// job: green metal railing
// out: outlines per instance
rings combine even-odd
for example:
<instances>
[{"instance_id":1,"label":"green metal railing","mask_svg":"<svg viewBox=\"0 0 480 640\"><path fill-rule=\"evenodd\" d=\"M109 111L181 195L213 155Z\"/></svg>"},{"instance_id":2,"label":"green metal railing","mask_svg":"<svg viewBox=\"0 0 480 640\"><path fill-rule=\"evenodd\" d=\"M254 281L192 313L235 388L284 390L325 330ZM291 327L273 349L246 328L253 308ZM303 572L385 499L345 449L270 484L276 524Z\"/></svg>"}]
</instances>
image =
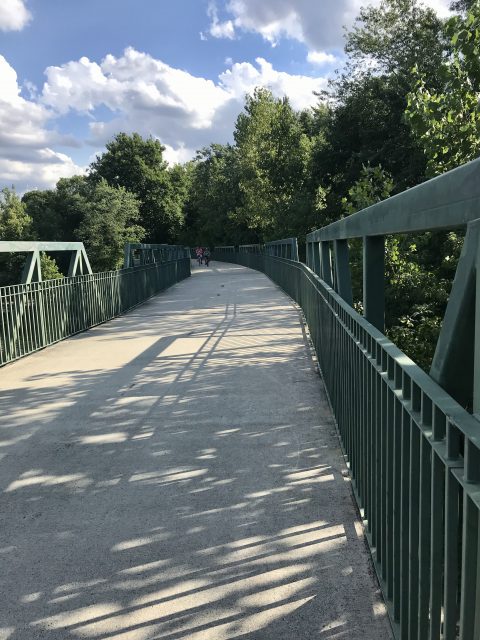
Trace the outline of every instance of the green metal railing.
<instances>
[{"instance_id":1,"label":"green metal railing","mask_svg":"<svg viewBox=\"0 0 480 640\"><path fill-rule=\"evenodd\" d=\"M161 264L154 264L113 271L39 282L0 287L0 366L10 362L118 316L172 285L190 276L190 261L188 257Z\"/></svg>"},{"instance_id":2,"label":"green metal railing","mask_svg":"<svg viewBox=\"0 0 480 640\"><path fill-rule=\"evenodd\" d=\"M178 245L158 244L132 243L127 243L124 248L124 268L136 266L143 266L148 264L169 262L173 260L178 260L190 256L190 248Z\"/></svg>"},{"instance_id":3,"label":"green metal railing","mask_svg":"<svg viewBox=\"0 0 480 640\"><path fill-rule=\"evenodd\" d=\"M232 245L215 247L215 255L230 256L237 252L243 254L263 254L295 260L299 259L297 238L287 238L273 241L262 244L245 244L236 246Z\"/></svg>"},{"instance_id":4,"label":"green metal railing","mask_svg":"<svg viewBox=\"0 0 480 640\"><path fill-rule=\"evenodd\" d=\"M470 413L452 395L478 397L480 345L479 296L480 242L479 222L475 221L480 212L480 161L476 161L307 236L307 265L297 261L258 253L215 251L216 260L232 261L265 273L299 304L305 314L350 471L353 487L364 521L373 559L389 610L395 637L404 640L478 640L480 633L480 421ZM437 368L432 367L434 377L425 373L383 334L383 234L466 226L468 230L436 354ZM352 309L347 239L364 237L364 291L367 301L365 318ZM456 344L470 379L467 389L449 384L455 377L465 382L466 374L453 366L459 361L447 356ZM441 363L444 376L442 386L435 381Z\"/></svg>"}]
</instances>

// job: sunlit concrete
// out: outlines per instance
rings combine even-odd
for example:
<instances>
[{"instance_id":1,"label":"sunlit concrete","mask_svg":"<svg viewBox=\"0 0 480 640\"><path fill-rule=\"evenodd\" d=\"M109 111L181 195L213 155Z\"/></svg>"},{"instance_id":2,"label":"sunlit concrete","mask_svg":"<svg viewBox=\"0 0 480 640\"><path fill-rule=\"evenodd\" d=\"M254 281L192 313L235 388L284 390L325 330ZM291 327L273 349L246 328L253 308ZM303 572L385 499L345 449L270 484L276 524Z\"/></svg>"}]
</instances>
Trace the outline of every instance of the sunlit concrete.
<instances>
[{"instance_id":1,"label":"sunlit concrete","mask_svg":"<svg viewBox=\"0 0 480 640\"><path fill-rule=\"evenodd\" d=\"M322 382L315 368L297 308L265 276L241 267L214 263L210 269L196 268L192 277L124 316L1 369L0 377L0 640L147 639L194 640L391 639L385 612L365 546Z\"/></svg>"}]
</instances>

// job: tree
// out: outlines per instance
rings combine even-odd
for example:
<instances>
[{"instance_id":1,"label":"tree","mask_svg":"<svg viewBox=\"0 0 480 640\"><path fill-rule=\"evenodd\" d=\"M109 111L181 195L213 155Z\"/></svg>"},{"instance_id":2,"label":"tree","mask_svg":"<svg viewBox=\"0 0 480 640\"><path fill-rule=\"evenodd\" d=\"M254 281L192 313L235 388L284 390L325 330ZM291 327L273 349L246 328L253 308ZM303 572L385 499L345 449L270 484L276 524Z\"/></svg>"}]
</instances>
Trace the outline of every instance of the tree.
<instances>
[{"instance_id":1,"label":"tree","mask_svg":"<svg viewBox=\"0 0 480 640\"><path fill-rule=\"evenodd\" d=\"M43 191L31 191L24 194L22 201L26 211L32 221L32 232L35 238L39 240L52 241L59 241L64 239L64 221L59 206L57 192L53 190L47 190Z\"/></svg>"},{"instance_id":2,"label":"tree","mask_svg":"<svg viewBox=\"0 0 480 640\"><path fill-rule=\"evenodd\" d=\"M105 271L118 268L123 264L124 246L126 242L138 242L142 240L144 233L143 228L135 223L139 218L139 204L135 196L122 187L111 187L104 179L92 187L83 206L85 206L83 219L75 233L78 240L84 242L92 267L94 271Z\"/></svg>"},{"instance_id":3,"label":"tree","mask_svg":"<svg viewBox=\"0 0 480 640\"><path fill-rule=\"evenodd\" d=\"M345 51L349 56L349 71L356 75L366 73L394 77L405 90L410 86L410 71L415 65L419 67L432 84L437 77L439 68L443 61L446 42L443 37L442 22L433 10L424 6L417 0L382 0L378 6L369 5L362 7L353 27L346 35Z\"/></svg>"},{"instance_id":4,"label":"tree","mask_svg":"<svg viewBox=\"0 0 480 640\"><path fill-rule=\"evenodd\" d=\"M103 179L92 181L83 176L59 179L55 189L47 191L29 192L24 195L22 205L31 216L33 238L40 240L66 241L79 240L84 242L93 268L98 271L115 269L122 264L124 244L129 241L136 242L143 239L145 231L139 224L139 203L137 198L122 187L111 186ZM49 264L45 263L46 267L51 270Z\"/></svg>"},{"instance_id":5,"label":"tree","mask_svg":"<svg viewBox=\"0 0 480 640\"><path fill-rule=\"evenodd\" d=\"M0 240L13 241L18 241L31 239L31 219L26 213L25 208L17 194L13 189L4 188L0 192ZM20 281L20 275L25 259L23 255L19 254L10 254L0 254L0 286L16 284Z\"/></svg>"},{"instance_id":6,"label":"tree","mask_svg":"<svg viewBox=\"0 0 480 640\"><path fill-rule=\"evenodd\" d=\"M196 160L191 165L191 172L190 195L186 205L185 213L187 226L190 231L185 237L186 242L195 245L219 245L235 243L245 243L258 241L258 237L242 223L237 220L235 213L242 201L242 197L239 186L239 159L237 149L231 145L213 144L197 152Z\"/></svg>"},{"instance_id":7,"label":"tree","mask_svg":"<svg viewBox=\"0 0 480 640\"><path fill-rule=\"evenodd\" d=\"M37 240L54 241L73 241L76 230L82 221L85 213L85 203L90 194L91 186L84 176L77 175L69 178L61 178L57 183L55 189L43 191L33 191L25 193L22 200L28 214L32 219L32 233Z\"/></svg>"},{"instance_id":8,"label":"tree","mask_svg":"<svg viewBox=\"0 0 480 640\"><path fill-rule=\"evenodd\" d=\"M307 182L311 147L309 138L303 130L299 115L293 110L287 98L275 99L270 91L257 88L252 96L247 96L244 111L237 118L234 134L238 154L239 182L242 201L235 213L235 219L267 239L275 237L304 233L311 213Z\"/></svg>"},{"instance_id":9,"label":"tree","mask_svg":"<svg viewBox=\"0 0 480 640\"><path fill-rule=\"evenodd\" d=\"M394 182L394 193L399 192L424 180L426 162L422 147L404 117L408 92L412 86L411 68L415 63L421 68L429 86L439 86L439 69L445 54L445 41L442 30L442 24L433 11L424 7L416 0L382 0L378 7L363 7L351 31L347 32L345 49L348 56L347 68L330 86L329 100L332 105L331 124L327 131L326 142L318 156L317 166L322 174L330 174L331 193L328 207L333 210L333 217L338 216L341 199L346 196L348 189L360 178L363 165L380 165L390 173Z\"/></svg>"},{"instance_id":10,"label":"tree","mask_svg":"<svg viewBox=\"0 0 480 640\"><path fill-rule=\"evenodd\" d=\"M158 140L151 138L144 139L137 132L130 135L120 132L106 146L106 152L102 154L90 165L89 178L92 182L99 182L103 177L112 187L122 187L136 196L140 204L140 224L145 228L147 241L156 242L171 243L175 241L183 225L183 215L181 193L184 186L181 182L182 171L176 170L168 171L167 164L163 159L164 148Z\"/></svg>"},{"instance_id":11,"label":"tree","mask_svg":"<svg viewBox=\"0 0 480 640\"><path fill-rule=\"evenodd\" d=\"M27 214L24 206L15 191L4 187L0 192L0 240L24 240L30 238L32 220Z\"/></svg>"},{"instance_id":12,"label":"tree","mask_svg":"<svg viewBox=\"0 0 480 640\"><path fill-rule=\"evenodd\" d=\"M42 280L60 279L64 277L62 273L61 273L55 260L42 251L40 257L40 265L42 277Z\"/></svg>"},{"instance_id":13,"label":"tree","mask_svg":"<svg viewBox=\"0 0 480 640\"><path fill-rule=\"evenodd\" d=\"M476 2L471 5L466 16L454 16L447 22L446 31L451 39L453 54L440 68L443 82L441 89L430 88L420 68L416 67L412 74L416 81L415 88L409 93L406 114L414 133L423 146L428 162L428 176L434 176L475 158L480 154L480 108L479 103L480 81L480 3Z\"/></svg>"}]
</instances>

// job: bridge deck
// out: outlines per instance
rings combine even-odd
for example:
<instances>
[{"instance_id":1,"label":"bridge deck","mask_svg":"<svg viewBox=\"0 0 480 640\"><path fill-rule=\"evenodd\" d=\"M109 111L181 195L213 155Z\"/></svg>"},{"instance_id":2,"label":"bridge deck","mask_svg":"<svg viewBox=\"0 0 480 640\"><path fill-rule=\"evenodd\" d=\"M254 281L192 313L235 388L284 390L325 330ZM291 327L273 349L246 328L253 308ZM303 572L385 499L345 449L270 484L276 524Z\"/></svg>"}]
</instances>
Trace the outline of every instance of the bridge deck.
<instances>
[{"instance_id":1,"label":"bridge deck","mask_svg":"<svg viewBox=\"0 0 480 640\"><path fill-rule=\"evenodd\" d=\"M197 269L189 279L122 317L0 370L1 413L0 418L0 640L93 638L131 640L219 640L239 637L251 640L332 639L388 639L390 632L365 547L323 387L313 363L298 314L291 301L262 274L240 267L214 263L210 269Z\"/></svg>"}]
</instances>

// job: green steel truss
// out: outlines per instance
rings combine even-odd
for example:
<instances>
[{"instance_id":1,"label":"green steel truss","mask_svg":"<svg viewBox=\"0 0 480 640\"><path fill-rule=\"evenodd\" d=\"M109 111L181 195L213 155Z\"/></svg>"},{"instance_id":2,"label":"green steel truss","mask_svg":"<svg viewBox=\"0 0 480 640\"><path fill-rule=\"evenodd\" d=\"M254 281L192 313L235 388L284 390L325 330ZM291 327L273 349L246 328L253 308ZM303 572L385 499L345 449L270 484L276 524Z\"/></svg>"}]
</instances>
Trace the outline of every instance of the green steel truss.
<instances>
[{"instance_id":1,"label":"green steel truss","mask_svg":"<svg viewBox=\"0 0 480 640\"><path fill-rule=\"evenodd\" d=\"M40 263L40 253L66 253L70 255L70 261L68 271L68 276L74 276L88 273L92 273L90 265L83 243L79 242L60 242L28 241L0 241L0 253L17 253L26 254L26 258L21 277L21 283L29 283L33 281L40 282L42 278Z\"/></svg>"},{"instance_id":2,"label":"green steel truss","mask_svg":"<svg viewBox=\"0 0 480 640\"><path fill-rule=\"evenodd\" d=\"M215 249L216 259L238 263L265 273L301 306L306 318L336 422L377 571L389 611L396 638L404 640L478 640L480 636L480 424L478 419L480 372L480 280L477 276L480 264L480 159L306 236L308 264L268 254L266 250L244 252L232 247ZM384 234L466 227L464 245L430 375L425 373L383 334L384 282ZM364 318L352 308L348 239L362 236L364 244ZM473 397L473 414L464 408Z\"/></svg>"}]
</instances>

